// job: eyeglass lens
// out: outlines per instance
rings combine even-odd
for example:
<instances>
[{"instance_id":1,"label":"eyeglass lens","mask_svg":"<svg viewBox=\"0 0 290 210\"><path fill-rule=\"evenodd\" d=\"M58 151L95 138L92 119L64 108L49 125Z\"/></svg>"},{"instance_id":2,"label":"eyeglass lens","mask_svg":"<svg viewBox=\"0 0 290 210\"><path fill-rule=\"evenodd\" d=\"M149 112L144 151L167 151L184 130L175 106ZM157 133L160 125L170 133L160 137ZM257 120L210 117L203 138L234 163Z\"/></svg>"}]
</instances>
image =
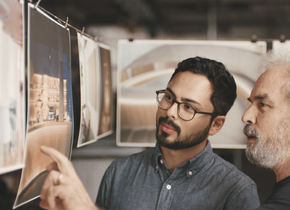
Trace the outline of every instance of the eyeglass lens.
<instances>
[{"instance_id":1,"label":"eyeglass lens","mask_svg":"<svg viewBox=\"0 0 290 210\"><path fill-rule=\"evenodd\" d=\"M193 107L185 103L180 103L173 99L173 97L168 94L163 92L159 92L157 95L157 101L160 107L161 108L166 110L170 108L175 102L178 104L178 114L182 119L186 120L190 120L194 117L195 113L195 111Z\"/></svg>"}]
</instances>

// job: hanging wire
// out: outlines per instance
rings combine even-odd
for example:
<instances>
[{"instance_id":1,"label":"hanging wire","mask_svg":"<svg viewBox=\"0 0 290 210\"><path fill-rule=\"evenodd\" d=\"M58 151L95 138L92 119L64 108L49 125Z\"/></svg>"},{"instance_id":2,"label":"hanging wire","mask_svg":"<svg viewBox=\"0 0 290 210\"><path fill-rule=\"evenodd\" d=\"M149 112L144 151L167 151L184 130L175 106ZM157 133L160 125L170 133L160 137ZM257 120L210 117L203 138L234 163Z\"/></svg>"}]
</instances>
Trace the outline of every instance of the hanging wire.
<instances>
[{"instance_id":1,"label":"hanging wire","mask_svg":"<svg viewBox=\"0 0 290 210\"><path fill-rule=\"evenodd\" d=\"M86 36L91 39L95 41L100 41L100 35L92 36L84 32L85 28L84 26L82 29L83 30L80 30L73 26L68 23L68 16L65 22L64 20L63 20L53 14L45 9L39 6L39 5L41 1L42 0L38 0L36 4L35 3L35 8L38 9L40 8L43 11L48 14L56 20L61 24L65 26L65 28L69 27L75 30L81 34L82 35ZM265 42L273 41L273 39L262 39L260 38L258 39L257 35L253 34L250 38L250 41L254 43L258 41L267 41ZM287 39L285 35L283 33L281 36L280 34L279 41L282 43L286 41L287 41ZM130 38L132 39L129 38L129 41L133 41L134 39ZM27 0L30 1L32 0Z\"/></svg>"},{"instance_id":2,"label":"hanging wire","mask_svg":"<svg viewBox=\"0 0 290 210\"><path fill-rule=\"evenodd\" d=\"M68 16L65 22L64 20L63 20L58 17L45 9L40 6L39 5L39 4L41 0L38 0L38 1L35 6L36 9L39 9L48 14L61 24L66 28L69 27L75 30L81 34L82 35L86 36L91 39L94 40L96 40L96 37L94 37L84 32L85 28L84 26L82 30L80 30L73 26L68 23Z\"/></svg>"}]
</instances>

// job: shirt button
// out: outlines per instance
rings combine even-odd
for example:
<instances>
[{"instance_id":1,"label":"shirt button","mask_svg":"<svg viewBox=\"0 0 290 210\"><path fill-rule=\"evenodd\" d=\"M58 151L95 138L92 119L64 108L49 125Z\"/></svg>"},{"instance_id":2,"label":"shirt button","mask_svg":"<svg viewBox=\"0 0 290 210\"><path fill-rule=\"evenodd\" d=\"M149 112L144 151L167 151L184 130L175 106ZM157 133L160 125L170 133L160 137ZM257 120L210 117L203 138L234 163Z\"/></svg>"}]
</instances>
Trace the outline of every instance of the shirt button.
<instances>
[{"instance_id":1,"label":"shirt button","mask_svg":"<svg viewBox=\"0 0 290 210\"><path fill-rule=\"evenodd\" d=\"M192 171L189 171L188 174L190 176L192 176L193 172L192 174Z\"/></svg>"},{"instance_id":2,"label":"shirt button","mask_svg":"<svg viewBox=\"0 0 290 210\"><path fill-rule=\"evenodd\" d=\"M166 187L169 191L171 189L171 185L168 184Z\"/></svg>"},{"instance_id":3,"label":"shirt button","mask_svg":"<svg viewBox=\"0 0 290 210\"><path fill-rule=\"evenodd\" d=\"M163 164L163 160L161 159L160 158L160 163Z\"/></svg>"}]
</instances>

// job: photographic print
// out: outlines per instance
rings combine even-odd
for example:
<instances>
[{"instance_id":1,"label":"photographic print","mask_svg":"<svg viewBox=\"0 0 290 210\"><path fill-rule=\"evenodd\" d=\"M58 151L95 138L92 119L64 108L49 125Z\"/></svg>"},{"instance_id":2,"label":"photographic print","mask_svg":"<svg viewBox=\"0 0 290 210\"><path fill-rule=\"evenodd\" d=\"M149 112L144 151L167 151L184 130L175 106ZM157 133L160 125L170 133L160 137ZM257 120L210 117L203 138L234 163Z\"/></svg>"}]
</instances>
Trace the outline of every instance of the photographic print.
<instances>
[{"instance_id":1,"label":"photographic print","mask_svg":"<svg viewBox=\"0 0 290 210\"><path fill-rule=\"evenodd\" d=\"M79 64L80 66L80 88L81 112L79 134L77 148L97 141L98 137L99 124L100 100L100 54L99 50L98 45L95 41L88 37L79 33L78 34Z\"/></svg>"},{"instance_id":2,"label":"photographic print","mask_svg":"<svg viewBox=\"0 0 290 210\"><path fill-rule=\"evenodd\" d=\"M17 0L0 0L0 174L6 173L23 167L24 160L23 159L24 154L25 132L25 82L24 78L25 74L24 68L25 64L24 59L24 50L23 37L24 25L23 4Z\"/></svg>"},{"instance_id":3,"label":"photographic print","mask_svg":"<svg viewBox=\"0 0 290 210\"><path fill-rule=\"evenodd\" d=\"M77 33L79 33L75 30L70 30L71 50L71 58L72 80L72 84L73 90L72 88L73 100L73 110L74 122L73 143L73 148L76 148L77 146L79 134L81 112L80 99L80 72L79 57L78 40Z\"/></svg>"},{"instance_id":4,"label":"photographic print","mask_svg":"<svg viewBox=\"0 0 290 210\"><path fill-rule=\"evenodd\" d=\"M168 82L178 63L186 58L198 56L216 60L222 62L233 75L237 84L237 99L227 116L226 122L222 130L217 135L209 137L213 148L246 148L246 139L242 132L244 125L241 121L241 117L243 113L249 105L247 99L258 75L257 69L262 55L266 53L266 42L234 41L211 41L153 40L120 40L118 46L117 113L117 146L133 146L150 147L155 146L155 130L156 126L155 119L157 108L155 91L166 88Z\"/></svg>"},{"instance_id":5,"label":"photographic print","mask_svg":"<svg viewBox=\"0 0 290 210\"><path fill-rule=\"evenodd\" d=\"M273 40L275 41L272 41L272 49L273 51L277 51L282 48L290 48L290 41L285 40L285 41L282 42L277 40Z\"/></svg>"},{"instance_id":6,"label":"photographic print","mask_svg":"<svg viewBox=\"0 0 290 210\"><path fill-rule=\"evenodd\" d=\"M27 103L28 105L27 128L25 158L25 165L22 171L21 178L16 199L14 204L14 208L24 204L36 198L40 195L40 190L47 173L45 169L52 161L51 159L40 152L40 146L43 145L55 148L70 159L73 128L73 116L72 97L71 74L70 38L68 29L55 21L38 8L34 8L34 5L29 4L28 11L28 95Z\"/></svg>"},{"instance_id":7,"label":"photographic print","mask_svg":"<svg viewBox=\"0 0 290 210\"><path fill-rule=\"evenodd\" d=\"M112 77L111 60L111 56L110 49L107 45L101 44L99 44L100 64L100 102L101 100L100 112L98 136L98 138L101 138L110 134L113 132L113 98Z\"/></svg>"}]
</instances>

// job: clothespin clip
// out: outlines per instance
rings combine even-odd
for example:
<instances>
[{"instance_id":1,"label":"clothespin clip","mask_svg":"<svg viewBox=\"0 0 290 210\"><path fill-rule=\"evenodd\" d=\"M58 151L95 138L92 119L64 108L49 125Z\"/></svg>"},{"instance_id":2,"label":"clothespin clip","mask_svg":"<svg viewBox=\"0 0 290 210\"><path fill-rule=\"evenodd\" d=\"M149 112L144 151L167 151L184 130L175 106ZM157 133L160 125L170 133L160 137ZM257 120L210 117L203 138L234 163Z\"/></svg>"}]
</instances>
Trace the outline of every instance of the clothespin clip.
<instances>
[{"instance_id":1,"label":"clothespin clip","mask_svg":"<svg viewBox=\"0 0 290 210\"><path fill-rule=\"evenodd\" d=\"M81 35L83 35L85 30L85 27L83 27L81 33Z\"/></svg>"},{"instance_id":2,"label":"clothespin clip","mask_svg":"<svg viewBox=\"0 0 290 210\"><path fill-rule=\"evenodd\" d=\"M254 33L251 37L251 42L256 43L258 40L258 36L255 34Z\"/></svg>"},{"instance_id":3,"label":"clothespin clip","mask_svg":"<svg viewBox=\"0 0 290 210\"><path fill-rule=\"evenodd\" d=\"M286 41L286 36L283 34L281 34L280 37L280 42L283 43Z\"/></svg>"},{"instance_id":4,"label":"clothespin clip","mask_svg":"<svg viewBox=\"0 0 290 210\"><path fill-rule=\"evenodd\" d=\"M97 35L94 37L94 41L99 42L100 41L100 37L101 36Z\"/></svg>"},{"instance_id":5,"label":"clothespin clip","mask_svg":"<svg viewBox=\"0 0 290 210\"><path fill-rule=\"evenodd\" d=\"M66 29L68 25L68 22L69 18L67 16L66 20L65 27Z\"/></svg>"},{"instance_id":6,"label":"clothespin clip","mask_svg":"<svg viewBox=\"0 0 290 210\"><path fill-rule=\"evenodd\" d=\"M41 1L42 0L38 0L36 4L35 3L35 7L36 9L39 5Z\"/></svg>"}]
</instances>

